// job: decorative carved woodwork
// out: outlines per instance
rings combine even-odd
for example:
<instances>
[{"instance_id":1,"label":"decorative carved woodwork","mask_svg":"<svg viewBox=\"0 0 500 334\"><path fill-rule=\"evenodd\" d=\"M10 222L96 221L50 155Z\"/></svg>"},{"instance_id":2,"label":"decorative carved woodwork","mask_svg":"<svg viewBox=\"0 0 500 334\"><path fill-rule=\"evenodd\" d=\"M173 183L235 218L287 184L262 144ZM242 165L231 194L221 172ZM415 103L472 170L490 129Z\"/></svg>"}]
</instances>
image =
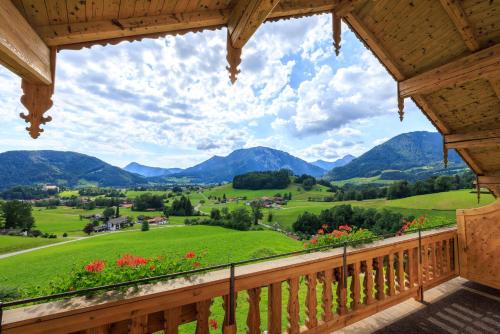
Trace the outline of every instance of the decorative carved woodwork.
<instances>
[{"instance_id":1,"label":"decorative carved woodwork","mask_svg":"<svg viewBox=\"0 0 500 334\"><path fill-rule=\"evenodd\" d=\"M23 78L22 81L22 86L23 94L21 97L21 103L25 106L28 111L28 114L20 113L20 117L25 120L26 123L30 123L30 126L26 128L32 138L35 139L39 137L40 133L44 131L40 127L53 119L49 116L45 117L44 114L46 112L52 107L53 103L51 98L54 92L55 73L56 51L54 47L50 49L50 59L52 78L52 84L48 85L37 83L33 83Z\"/></svg>"},{"instance_id":2,"label":"decorative carved woodwork","mask_svg":"<svg viewBox=\"0 0 500 334\"><path fill-rule=\"evenodd\" d=\"M237 79L237 75L241 72L238 68L241 62L241 55L242 49L232 47L230 35L228 30L227 39L227 54L226 58L229 65L225 68L229 71L229 77L232 84L234 84Z\"/></svg>"},{"instance_id":3,"label":"decorative carved woodwork","mask_svg":"<svg viewBox=\"0 0 500 334\"><path fill-rule=\"evenodd\" d=\"M398 108L398 112L401 123L402 122L404 118L404 99L401 94L400 86L400 82L398 82L397 85L397 90Z\"/></svg>"},{"instance_id":4,"label":"decorative carved woodwork","mask_svg":"<svg viewBox=\"0 0 500 334\"><path fill-rule=\"evenodd\" d=\"M338 56L340 52L341 44L341 16L339 16L335 11L333 12L332 13L332 19L333 39L333 44L335 49L335 53L337 57Z\"/></svg>"}]
</instances>

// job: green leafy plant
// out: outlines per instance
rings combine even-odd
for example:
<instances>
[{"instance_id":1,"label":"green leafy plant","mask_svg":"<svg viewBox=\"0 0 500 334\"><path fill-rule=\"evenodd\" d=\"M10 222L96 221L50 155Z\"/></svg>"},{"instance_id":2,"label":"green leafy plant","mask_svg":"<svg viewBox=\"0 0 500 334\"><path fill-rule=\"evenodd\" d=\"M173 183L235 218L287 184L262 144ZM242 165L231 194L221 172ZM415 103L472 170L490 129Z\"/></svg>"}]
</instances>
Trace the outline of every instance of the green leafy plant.
<instances>
[{"instance_id":1,"label":"green leafy plant","mask_svg":"<svg viewBox=\"0 0 500 334\"><path fill-rule=\"evenodd\" d=\"M317 234L303 244L307 248L315 248L329 245L334 246L339 246L347 242L350 246L370 242L373 240L377 239L377 236L369 230L361 228L351 227L348 225L341 225L338 229L334 229L330 233L328 225L324 224Z\"/></svg>"}]
</instances>

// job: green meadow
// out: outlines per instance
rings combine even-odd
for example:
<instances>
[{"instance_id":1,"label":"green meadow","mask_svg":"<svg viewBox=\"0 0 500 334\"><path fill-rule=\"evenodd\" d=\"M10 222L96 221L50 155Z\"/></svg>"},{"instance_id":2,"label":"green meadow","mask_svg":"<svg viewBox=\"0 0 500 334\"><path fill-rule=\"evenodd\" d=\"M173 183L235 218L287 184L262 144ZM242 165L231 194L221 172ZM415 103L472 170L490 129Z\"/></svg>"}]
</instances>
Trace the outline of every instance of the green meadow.
<instances>
[{"instance_id":1,"label":"green meadow","mask_svg":"<svg viewBox=\"0 0 500 334\"><path fill-rule=\"evenodd\" d=\"M127 231L103 234L73 242L14 256L8 258L0 259L0 286L7 286L21 288L26 288L36 286L45 286L55 277L66 274L75 266L81 266L97 259L108 261L113 261L122 254L129 253L143 257L166 256L182 257L188 251L199 253L206 251L206 256L202 264L206 266L237 261L254 257L260 257L269 252L282 253L302 248L302 243L272 231L252 231L242 232L218 227L198 226L183 226L181 227L168 227L151 230L147 232L135 231Z\"/></svg>"},{"instance_id":2,"label":"green meadow","mask_svg":"<svg viewBox=\"0 0 500 334\"><path fill-rule=\"evenodd\" d=\"M62 239L33 238L0 235L0 255L2 254L9 253L31 248L38 247L63 241Z\"/></svg>"}]
</instances>

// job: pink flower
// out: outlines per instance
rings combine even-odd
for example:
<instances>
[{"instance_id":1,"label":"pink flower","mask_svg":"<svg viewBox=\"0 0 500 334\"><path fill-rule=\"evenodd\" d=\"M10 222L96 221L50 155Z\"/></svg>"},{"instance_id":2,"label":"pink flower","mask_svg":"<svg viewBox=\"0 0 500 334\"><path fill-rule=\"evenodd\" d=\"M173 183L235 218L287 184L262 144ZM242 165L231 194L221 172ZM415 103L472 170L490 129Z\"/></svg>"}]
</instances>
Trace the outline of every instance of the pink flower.
<instances>
[{"instance_id":1,"label":"pink flower","mask_svg":"<svg viewBox=\"0 0 500 334\"><path fill-rule=\"evenodd\" d=\"M352 229L349 225L346 224L344 225L339 226L339 230L350 231L348 232L352 231Z\"/></svg>"}]
</instances>

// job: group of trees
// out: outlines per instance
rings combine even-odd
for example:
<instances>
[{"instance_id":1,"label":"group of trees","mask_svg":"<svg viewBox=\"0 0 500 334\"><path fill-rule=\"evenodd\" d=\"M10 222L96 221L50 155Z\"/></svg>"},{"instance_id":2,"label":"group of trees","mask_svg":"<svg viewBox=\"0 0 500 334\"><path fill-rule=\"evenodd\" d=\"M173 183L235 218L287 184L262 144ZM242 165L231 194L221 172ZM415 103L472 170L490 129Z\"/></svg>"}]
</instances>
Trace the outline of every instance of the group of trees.
<instances>
[{"instance_id":1,"label":"group of trees","mask_svg":"<svg viewBox=\"0 0 500 334\"><path fill-rule=\"evenodd\" d=\"M319 215L307 212L300 214L293 226L293 230L298 233L308 235L313 235L324 226L328 226L327 230L330 232L342 225L347 225L361 228L368 229L377 234L395 233L401 228L403 219L412 220L416 217L405 217L400 213L386 209L379 210L371 208L368 209L356 207L349 205L339 205L330 209L322 210Z\"/></svg>"},{"instance_id":2,"label":"group of trees","mask_svg":"<svg viewBox=\"0 0 500 334\"><path fill-rule=\"evenodd\" d=\"M144 211L147 209L152 209L160 211L164 209L164 203L165 195L156 195L149 193L144 193L134 198L133 203L132 210L137 211Z\"/></svg>"},{"instance_id":3,"label":"group of trees","mask_svg":"<svg viewBox=\"0 0 500 334\"><path fill-rule=\"evenodd\" d=\"M32 215L32 208L30 203L16 200L0 202L0 228L11 230L12 229L17 230L30 231L35 225L35 221Z\"/></svg>"},{"instance_id":4,"label":"group of trees","mask_svg":"<svg viewBox=\"0 0 500 334\"><path fill-rule=\"evenodd\" d=\"M425 194L461 189L467 189L473 187L474 175L470 172L448 176L444 175L440 176L435 176L422 180L411 183L407 181L397 181L389 185L381 184L375 184L359 185L347 184L340 188L335 186L331 186L330 190L333 191L332 195L324 197L322 201L337 201L362 200L380 198L396 199Z\"/></svg>"},{"instance_id":5,"label":"group of trees","mask_svg":"<svg viewBox=\"0 0 500 334\"><path fill-rule=\"evenodd\" d=\"M297 177L295 180L296 183L302 184L304 190L308 191L312 189L313 187L317 182L316 178L310 175L304 174L302 175Z\"/></svg>"},{"instance_id":6,"label":"group of trees","mask_svg":"<svg viewBox=\"0 0 500 334\"><path fill-rule=\"evenodd\" d=\"M213 208L210 214L210 218L202 218L186 219L185 221L186 225L199 225L220 226L233 229L246 231L252 227L252 217L249 211L244 207L239 207L234 210L230 212L226 206L220 210L217 208Z\"/></svg>"},{"instance_id":7,"label":"group of trees","mask_svg":"<svg viewBox=\"0 0 500 334\"><path fill-rule=\"evenodd\" d=\"M0 193L0 198L7 200L27 200L42 199L57 194L57 189L49 189L45 190L42 186L15 186Z\"/></svg>"},{"instance_id":8,"label":"group of trees","mask_svg":"<svg viewBox=\"0 0 500 334\"><path fill-rule=\"evenodd\" d=\"M171 206L167 207L165 207L164 212L165 216L193 216L198 214L195 210L189 198L183 195L178 199L174 199Z\"/></svg>"},{"instance_id":9,"label":"group of trees","mask_svg":"<svg viewBox=\"0 0 500 334\"><path fill-rule=\"evenodd\" d=\"M233 179L233 188L238 189L249 189L253 190L262 189L283 189L288 187L291 182L290 177L293 173L289 170L285 169L282 169L278 171L272 171L252 172L240 175L235 176Z\"/></svg>"}]
</instances>

